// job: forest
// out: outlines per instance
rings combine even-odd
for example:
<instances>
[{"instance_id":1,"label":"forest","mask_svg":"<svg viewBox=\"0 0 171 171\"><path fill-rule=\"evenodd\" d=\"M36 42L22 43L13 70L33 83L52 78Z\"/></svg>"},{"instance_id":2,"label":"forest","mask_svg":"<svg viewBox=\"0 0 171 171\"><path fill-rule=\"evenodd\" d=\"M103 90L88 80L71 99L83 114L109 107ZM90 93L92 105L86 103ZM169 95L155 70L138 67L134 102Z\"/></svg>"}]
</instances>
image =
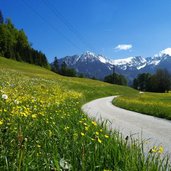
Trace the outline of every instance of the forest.
<instances>
[{"instance_id":1,"label":"forest","mask_svg":"<svg viewBox=\"0 0 171 171\"><path fill-rule=\"evenodd\" d=\"M28 63L37 65L42 67L49 68L49 65L46 56L40 51L34 49L28 39L23 29L19 30L16 28L15 27L12 22L11 19L7 18L5 20L1 11L0 12L0 56L7 57L5 58L13 59L19 61L27 62Z\"/></svg>"}]
</instances>

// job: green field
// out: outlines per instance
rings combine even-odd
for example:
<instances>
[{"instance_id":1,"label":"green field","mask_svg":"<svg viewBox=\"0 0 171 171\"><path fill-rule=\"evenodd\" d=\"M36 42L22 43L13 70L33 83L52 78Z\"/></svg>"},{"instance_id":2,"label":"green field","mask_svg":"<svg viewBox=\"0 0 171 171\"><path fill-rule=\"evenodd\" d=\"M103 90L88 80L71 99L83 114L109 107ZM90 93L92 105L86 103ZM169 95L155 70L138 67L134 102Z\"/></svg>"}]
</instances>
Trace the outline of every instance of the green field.
<instances>
[{"instance_id":1,"label":"green field","mask_svg":"<svg viewBox=\"0 0 171 171\"><path fill-rule=\"evenodd\" d=\"M59 75L55 74L48 70L35 66L10 60L0 57L0 146L0 170L61 170L89 170L100 170L133 171L138 170L143 171L150 170L148 171L166 170L166 167L170 167L165 162L160 160L160 156L162 152L162 147L151 151L147 156L144 155L141 142L126 140L121 137L119 133L106 130L105 123L99 125L94 121L90 120L87 116L82 113L81 106L85 103L96 98L114 95L138 95L138 91L132 89L128 87L113 85L88 79L63 77Z\"/></svg>"},{"instance_id":2,"label":"green field","mask_svg":"<svg viewBox=\"0 0 171 171\"><path fill-rule=\"evenodd\" d=\"M152 93L144 92L146 93L141 93L133 95L132 94L128 95L121 96L115 99L114 98L113 104L115 104L117 106L130 110L146 114L154 116L171 120L171 93Z\"/></svg>"}]
</instances>

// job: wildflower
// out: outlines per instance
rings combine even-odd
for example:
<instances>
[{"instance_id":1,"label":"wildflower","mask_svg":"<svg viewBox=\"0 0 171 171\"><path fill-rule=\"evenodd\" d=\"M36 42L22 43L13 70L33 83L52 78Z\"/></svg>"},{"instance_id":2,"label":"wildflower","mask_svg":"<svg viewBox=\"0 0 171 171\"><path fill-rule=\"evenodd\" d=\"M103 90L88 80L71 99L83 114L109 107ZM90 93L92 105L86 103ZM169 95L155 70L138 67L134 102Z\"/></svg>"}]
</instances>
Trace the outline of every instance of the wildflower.
<instances>
[{"instance_id":1,"label":"wildflower","mask_svg":"<svg viewBox=\"0 0 171 171\"><path fill-rule=\"evenodd\" d=\"M66 125L64 129L65 131L69 129L68 125L67 127Z\"/></svg>"},{"instance_id":2,"label":"wildflower","mask_svg":"<svg viewBox=\"0 0 171 171\"><path fill-rule=\"evenodd\" d=\"M109 136L107 135L105 135L105 138L109 138Z\"/></svg>"},{"instance_id":3,"label":"wildflower","mask_svg":"<svg viewBox=\"0 0 171 171\"><path fill-rule=\"evenodd\" d=\"M158 149L158 153L161 153L159 154L163 153L164 149L162 146L159 146Z\"/></svg>"},{"instance_id":4,"label":"wildflower","mask_svg":"<svg viewBox=\"0 0 171 171\"><path fill-rule=\"evenodd\" d=\"M35 114L33 114L32 117L34 119L38 116Z\"/></svg>"},{"instance_id":5,"label":"wildflower","mask_svg":"<svg viewBox=\"0 0 171 171\"><path fill-rule=\"evenodd\" d=\"M154 146L150 151L154 153L158 152L157 151L157 146Z\"/></svg>"},{"instance_id":6,"label":"wildflower","mask_svg":"<svg viewBox=\"0 0 171 171\"><path fill-rule=\"evenodd\" d=\"M94 133L97 135L99 135L99 132Z\"/></svg>"},{"instance_id":7,"label":"wildflower","mask_svg":"<svg viewBox=\"0 0 171 171\"><path fill-rule=\"evenodd\" d=\"M3 120L0 120L0 125L2 125L3 124Z\"/></svg>"},{"instance_id":8,"label":"wildflower","mask_svg":"<svg viewBox=\"0 0 171 171\"><path fill-rule=\"evenodd\" d=\"M101 143L103 142L99 139L101 138L98 138L98 142Z\"/></svg>"},{"instance_id":9,"label":"wildflower","mask_svg":"<svg viewBox=\"0 0 171 171\"><path fill-rule=\"evenodd\" d=\"M25 139L24 137L24 141L27 142L28 140L27 136Z\"/></svg>"},{"instance_id":10,"label":"wildflower","mask_svg":"<svg viewBox=\"0 0 171 171\"><path fill-rule=\"evenodd\" d=\"M87 123L84 123L85 126L87 126Z\"/></svg>"},{"instance_id":11,"label":"wildflower","mask_svg":"<svg viewBox=\"0 0 171 171\"><path fill-rule=\"evenodd\" d=\"M82 136L86 136L85 135L82 131L81 134Z\"/></svg>"},{"instance_id":12,"label":"wildflower","mask_svg":"<svg viewBox=\"0 0 171 171\"><path fill-rule=\"evenodd\" d=\"M63 157L61 160L60 158L60 163L59 163L61 168L63 169L61 170L71 170L71 164L69 164Z\"/></svg>"},{"instance_id":13,"label":"wildflower","mask_svg":"<svg viewBox=\"0 0 171 171\"><path fill-rule=\"evenodd\" d=\"M9 97L5 94L3 94L2 97L2 99L7 100L8 98Z\"/></svg>"},{"instance_id":14,"label":"wildflower","mask_svg":"<svg viewBox=\"0 0 171 171\"><path fill-rule=\"evenodd\" d=\"M92 124L95 126L97 126L97 123L94 121L92 121Z\"/></svg>"},{"instance_id":15,"label":"wildflower","mask_svg":"<svg viewBox=\"0 0 171 171\"><path fill-rule=\"evenodd\" d=\"M37 143L37 147L40 148L42 146L38 144Z\"/></svg>"},{"instance_id":16,"label":"wildflower","mask_svg":"<svg viewBox=\"0 0 171 171\"><path fill-rule=\"evenodd\" d=\"M88 131L89 127L87 126L86 125L85 130Z\"/></svg>"},{"instance_id":17,"label":"wildflower","mask_svg":"<svg viewBox=\"0 0 171 171\"><path fill-rule=\"evenodd\" d=\"M19 101L15 100L14 101L14 102L17 106L19 103Z\"/></svg>"}]
</instances>

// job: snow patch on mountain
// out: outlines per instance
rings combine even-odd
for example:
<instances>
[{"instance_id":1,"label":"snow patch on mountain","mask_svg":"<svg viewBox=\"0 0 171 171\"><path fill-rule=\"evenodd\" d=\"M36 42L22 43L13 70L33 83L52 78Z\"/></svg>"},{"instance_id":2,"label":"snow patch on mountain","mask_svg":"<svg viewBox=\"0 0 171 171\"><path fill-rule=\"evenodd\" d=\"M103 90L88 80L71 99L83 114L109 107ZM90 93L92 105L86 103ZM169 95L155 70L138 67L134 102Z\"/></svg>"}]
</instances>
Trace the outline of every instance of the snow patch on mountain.
<instances>
[{"instance_id":1,"label":"snow patch on mountain","mask_svg":"<svg viewBox=\"0 0 171 171\"><path fill-rule=\"evenodd\" d=\"M108 63L110 61L104 57L100 55L98 55L98 59L103 63Z\"/></svg>"},{"instance_id":2,"label":"snow patch on mountain","mask_svg":"<svg viewBox=\"0 0 171 171\"><path fill-rule=\"evenodd\" d=\"M159 54L154 55L156 56L160 56L160 57L168 55L169 56L171 56L171 48L167 48L163 50L159 52Z\"/></svg>"},{"instance_id":3,"label":"snow patch on mountain","mask_svg":"<svg viewBox=\"0 0 171 171\"><path fill-rule=\"evenodd\" d=\"M119 59L113 60L112 59L111 64L119 66L120 65L131 64L132 60L134 57L130 57L123 59Z\"/></svg>"},{"instance_id":4,"label":"snow patch on mountain","mask_svg":"<svg viewBox=\"0 0 171 171\"><path fill-rule=\"evenodd\" d=\"M139 70L145 67L147 64L145 63L144 65L140 66L137 67L138 71Z\"/></svg>"},{"instance_id":5,"label":"snow patch on mountain","mask_svg":"<svg viewBox=\"0 0 171 171\"><path fill-rule=\"evenodd\" d=\"M129 67L129 68L132 67L136 67L134 68L140 69L146 66L146 61L147 63L146 59L140 56L135 56L137 57L130 57L123 59L112 60L111 63L113 65L117 66L122 69L125 70Z\"/></svg>"},{"instance_id":6,"label":"snow patch on mountain","mask_svg":"<svg viewBox=\"0 0 171 171\"><path fill-rule=\"evenodd\" d=\"M145 58L147 59L147 65L152 65L156 66L157 65L161 62L162 58L163 57L156 56L154 57Z\"/></svg>"}]
</instances>

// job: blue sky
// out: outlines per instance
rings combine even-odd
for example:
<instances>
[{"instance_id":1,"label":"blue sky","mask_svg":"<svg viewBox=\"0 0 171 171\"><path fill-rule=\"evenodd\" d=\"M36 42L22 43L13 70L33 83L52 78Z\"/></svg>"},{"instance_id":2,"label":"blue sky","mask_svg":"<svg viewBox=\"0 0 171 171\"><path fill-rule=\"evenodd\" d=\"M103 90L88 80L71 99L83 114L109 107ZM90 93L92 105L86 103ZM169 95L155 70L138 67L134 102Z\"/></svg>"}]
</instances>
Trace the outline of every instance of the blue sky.
<instances>
[{"instance_id":1,"label":"blue sky","mask_svg":"<svg viewBox=\"0 0 171 171\"><path fill-rule=\"evenodd\" d=\"M87 50L95 52L97 54L101 54L112 59L125 58L131 56L137 56L141 55L144 57L152 56L162 50L171 46L171 0L17 0L13 1L5 0L0 0L0 8L4 15L4 17L8 17L12 19L14 25L19 29L23 28L34 48L38 49L45 53L50 63L56 55L59 58L69 55L80 54Z\"/></svg>"}]
</instances>

